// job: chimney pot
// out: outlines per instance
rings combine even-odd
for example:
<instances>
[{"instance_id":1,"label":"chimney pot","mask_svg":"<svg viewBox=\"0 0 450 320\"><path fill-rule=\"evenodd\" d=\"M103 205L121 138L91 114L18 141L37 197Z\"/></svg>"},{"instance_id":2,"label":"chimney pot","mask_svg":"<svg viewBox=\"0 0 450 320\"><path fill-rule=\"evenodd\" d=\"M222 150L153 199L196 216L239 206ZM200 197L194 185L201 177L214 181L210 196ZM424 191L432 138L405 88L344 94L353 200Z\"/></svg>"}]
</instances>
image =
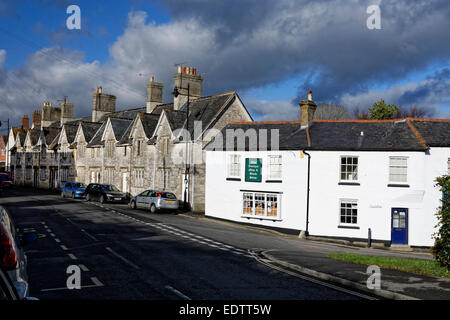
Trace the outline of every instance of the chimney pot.
<instances>
[{"instance_id":1,"label":"chimney pot","mask_svg":"<svg viewBox=\"0 0 450 320\"><path fill-rule=\"evenodd\" d=\"M308 94L308 100L311 101L312 101L312 91L309 91Z\"/></svg>"},{"instance_id":2,"label":"chimney pot","mask_svg":"<svg viewBox=\"0 0 450 320\"><path fill-rule=\"evenodd\" d=\"M154 82L154 76L151 76L150 81L150 82Z\"/></svg>"},{"instance_id":3,"label":"chimney pot","mask_svg":"<svg viewBox=\"0 0 450 320\"><path fill-rule=\"evenodd\" d=\"M178 73L177 71L178 74L182 73L182 66L180 65L178 65Z\"/></svg>"},{"instance_id":4,"label":"chimney pot","mask_svg":"<svg viewBox=\"0 0 450 320\"><path fill-rule=\"evenodd\" d=\"M195 67L193 70L193 75L197 75L197 71Z\"/></svg>"},{"instance_id":5,"label":"chimney pot","mask_svg":"<svg viewBox=\"0 0 450 320\"><path fill-rule=\"evenodd\" d=\"M182 73L185 74L186 72L186 66L183 66L182 69Z\"/></svg>"}]
</instances>

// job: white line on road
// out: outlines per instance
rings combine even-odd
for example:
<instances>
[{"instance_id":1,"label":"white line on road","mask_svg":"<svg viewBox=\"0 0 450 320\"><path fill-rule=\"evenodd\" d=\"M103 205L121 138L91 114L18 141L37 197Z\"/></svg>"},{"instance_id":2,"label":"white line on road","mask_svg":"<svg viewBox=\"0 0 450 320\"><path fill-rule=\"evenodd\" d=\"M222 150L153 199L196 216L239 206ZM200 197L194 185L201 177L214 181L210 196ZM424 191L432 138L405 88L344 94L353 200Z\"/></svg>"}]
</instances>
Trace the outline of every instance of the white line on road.
<instances>
[{"instance_id":1,"label":"white line on road","mask_svg":"<svg viewBox=\"0 0 450 320\"><path fill-rule=\"evenodd\" d=\"M56 238L55 237L55 241L58 243L62 242L59 240L61 239Z\"/></svg>"},{"instance_id":2,"label":"white line on road","mask_svg":"<svg viewBox=\"0 0 450 320\"><path fill-rule=\"evenodd\" d=\"M77 265L79 266L82 271L87 272L90 270L84 265L82 264Z\"/></svg>"},{"instance_id":3,"label":"white line on road","mask_svg":"<svg viewBox=\"0 0 450 320\"><path fill-rule=\"evenodd\" d=\"M54 233L50 233L51 236L54 237L55 237L55 234Z\"/></svg>"},{"instance_id":4,"label":"white line on road","mask_svg":"<svg viewBox=\"0 0 450 320\"><path fill-rule=\"evenodd\" d=\"M91 277L92 282L97 286L104 286L102 282L98 280L99 279L95 277Z\"/></svg>"},{"instance_id":5,"label":"white line on road","mask_svg":"<svg viewBox=\"0 0 450 320\"><path fill-rule=\"evenodd\" d=\"M68 254L69 257L73 260L77 260L78 258L73 254Z\"/></svg>"},{"instance_id":6,"label":"white line on road","mask_svg":"<svg viewBox=\"0 0 450 320\"><path fill-rule=\"evenodd\" d=\"M170 286L165 286L165 288L177 295L179 297L185 300L190 300L192 299L182 293L176 289Z\"/></svg>"},{"instance_id":7,"label":"white line on road","mask_svg":"<svg viewBox=\"0 0 450 320\"><path fill-rule=\"evenodd\" d=\"M59 246L64 250L68 250L69 249L65 246L63 245Z\"/></svg>"},{"instance_id":8,"label":"white line on road","mask_svg":"<svg viewBox=\"0 0 450 320\"><path fill-rule=\"evenodd\" d=\"M95 241L98 241L97 238L96 238L83 229L80 230L85 233L88 237Z\"/></svg>"},{"instance_id":9,"label":"white line on road","mask_svg":"<svg viewBox=\"0 0 450 320\"><path fill-rule=\"evenodd\" d=\"M140 267L136 265L124 257L117 253L115 251L108 247L106 247L106 251L107 250L113 254L115 256L124 262L137 269L140 269Z\"/></svg>"},{"instance_id":10,"label":"white line on road","mask_svg":"<svg viewBox=\"0 0 450 320\"><path fill-rule=\"evenodd\" d=\"M101 287L105 285L95 277L92 277L91 280L94 284L92 285L81 286L80 290L81 289L90 288ZM68 290L77 290L75 289L69 289L66 287L61 287L59 288L54 288L46 289L42 289L41 292L55 291Z\"/></svg>"}]
</instances>

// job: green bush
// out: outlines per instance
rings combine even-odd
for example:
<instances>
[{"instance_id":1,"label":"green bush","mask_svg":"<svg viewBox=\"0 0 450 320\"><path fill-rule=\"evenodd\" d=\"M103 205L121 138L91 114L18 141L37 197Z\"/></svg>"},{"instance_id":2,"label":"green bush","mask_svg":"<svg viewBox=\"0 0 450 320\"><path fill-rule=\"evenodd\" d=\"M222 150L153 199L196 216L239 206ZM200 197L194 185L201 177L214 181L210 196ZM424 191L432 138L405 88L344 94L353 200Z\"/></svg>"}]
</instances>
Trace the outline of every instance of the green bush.
<instances>
[{"instance_id":1,"label":"green bush","mask_svg":"<svg viewBox=\"0 0 450 320\"><path fill-rule=\"evenodd\" d=\"M441 265L450 269L450 175L445 175L436 179L436 186L439 187L442 192L442 205L440 206L436 215L438 219L438 224L436 227L440 230L434 235L435 243L431 250L436 259Z\"/></svg>"}]
</instances>

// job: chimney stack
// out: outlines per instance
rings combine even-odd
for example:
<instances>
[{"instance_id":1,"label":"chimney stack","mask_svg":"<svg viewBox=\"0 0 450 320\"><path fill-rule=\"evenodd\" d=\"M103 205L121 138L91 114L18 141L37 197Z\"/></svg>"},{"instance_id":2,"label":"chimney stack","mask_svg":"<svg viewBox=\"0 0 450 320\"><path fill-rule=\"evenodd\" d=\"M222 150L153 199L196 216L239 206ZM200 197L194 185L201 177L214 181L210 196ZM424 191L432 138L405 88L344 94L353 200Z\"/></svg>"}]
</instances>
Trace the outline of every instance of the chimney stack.
<instances>
[{"instance_id":1,"label":"chimney stack","mask_svg":"<svg viewBox=\"0 0 450 320\"><path fill-rule=\"evenodd\" d=\"M32 129L36 127L40 127L41 125L41 111L39 110L34 110L32 116Z\"/></svg>"},{"instance_id":2,"label":"chimney stack","mask_svg":"<svg viewBox=\"0 0 450 320\"><path fill-rule=\"evenodd\" d=\"M108 113L115 112L116 96L108 94L102 94L102 87L96 87L96 91L93 95L92 122L98 122L104 115Z\"/></svg>"},{"instance_id":3,"label":"chimney stack","mask_svg":"<svg viewBox=\"0 0 450 320\"><path fill-rule=\"evenodd\" d=\"M61 111L60 124L62 125L67 122L73 120L73 114L74 106L72 103L68 103L66 99L64 96L63 103L61 103Z\"/></svg>"},{"instance_id":4,"label":"chimney stack","mask_svg":"<svg viewBox=\"0 0 450 320\"><path fill-rule=\"evenodd\" d=\"M28 115L24 115L22 119L22 128L25 129L29 129L29 120Z\"/></svg>"},{"instance_id":5,"label":"chimney stack","mask_svg":"<svg viewBox=\"0 0 450 320\"><path fill-rule=\"evenodd\" d=\"M197 74L197 69L192 67L178 66L178 72L174 75L175 88L177 88L179 93L177 97L174 97L174 110L178 110L187 102L188 94L188 85L189 87L189 97L190 101L196 100L202 96L202 84L203 78Z\"/></svg>"},{"instance_id":6,"label":"chimney stack","mask_svg":"<svg viewBox=\"0 0 450 320\"><path fill-rule=\"evenodd\" d=\"M151 113L157 105L162 104L163 92L163 85L162 83L158 83L154 81L154 76L151 76L150 80L147 84L147 92L146 111L147 113Z\"/></svg>"},{"instance_id":7,"label":"chimney stack","mask_svg":"<svg viewBox=\"0 0 450 320\"><path fill-rule=\"evenodd\" d=\"M300 106L300 114L301 126L304 127L309 127L313 121L314 117L314 114L317 108L317 107L316 103L312 100L312 91L308 91L308 100L301 100L299 104Z\"/></svg>"}]
</instances>

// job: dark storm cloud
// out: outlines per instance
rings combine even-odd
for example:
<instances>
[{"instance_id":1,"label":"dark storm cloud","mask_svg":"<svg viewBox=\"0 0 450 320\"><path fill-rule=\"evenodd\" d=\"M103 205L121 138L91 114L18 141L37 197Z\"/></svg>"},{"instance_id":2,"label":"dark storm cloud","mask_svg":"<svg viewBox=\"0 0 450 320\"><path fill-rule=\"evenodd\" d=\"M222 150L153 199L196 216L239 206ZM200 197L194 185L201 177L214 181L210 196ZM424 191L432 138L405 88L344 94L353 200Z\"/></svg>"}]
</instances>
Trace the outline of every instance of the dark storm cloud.
<instances>
[{"instance_id":1,"label":"dark storm cloud","mask_svg":"<svg viewBox=\"0 0 450 320\"><path fill-rule=\"evenodd\" d=\"M435 102L450 102L450 69L447 68L435 74L433 77L430 77L416 88L412 90L409 90L403 93L398 100L399 105L411 105L419 103L421 101L429 101L431 100ZM444 98L444 101L441 99Z\"/></svg>"},{"instance_id":2,"label":"dark storm cloud","mask_svg":"<svg viewBox=\"0 0 450 320\"><path fill-rule=\"evenodd\" d=\"M355 94L365 90L374 82L395 80L403 78L411 72L426 67L430 62L450 60L450 19L450 2L446 0L418 1L399 0L395 1L384 1L380 4L382 30L369 30L366 26L366 7L380 1L349 1L333 0L311 1L302 0L292 1L212 1L194 0L186 1L166 0L161 3L166 6L175 20L197 19L206 28L215 27L215 46L225 51L234 46L244 48L228 55L219 54L217 62L211 68L218 81L218 87L234 86L242 88L264 85L268 83L301 74L310 75L304 83L299 83L299 96L303 97L306 91L311 89L323 100L337 100L345 93Z\"/></svg>"}]
</instances>

